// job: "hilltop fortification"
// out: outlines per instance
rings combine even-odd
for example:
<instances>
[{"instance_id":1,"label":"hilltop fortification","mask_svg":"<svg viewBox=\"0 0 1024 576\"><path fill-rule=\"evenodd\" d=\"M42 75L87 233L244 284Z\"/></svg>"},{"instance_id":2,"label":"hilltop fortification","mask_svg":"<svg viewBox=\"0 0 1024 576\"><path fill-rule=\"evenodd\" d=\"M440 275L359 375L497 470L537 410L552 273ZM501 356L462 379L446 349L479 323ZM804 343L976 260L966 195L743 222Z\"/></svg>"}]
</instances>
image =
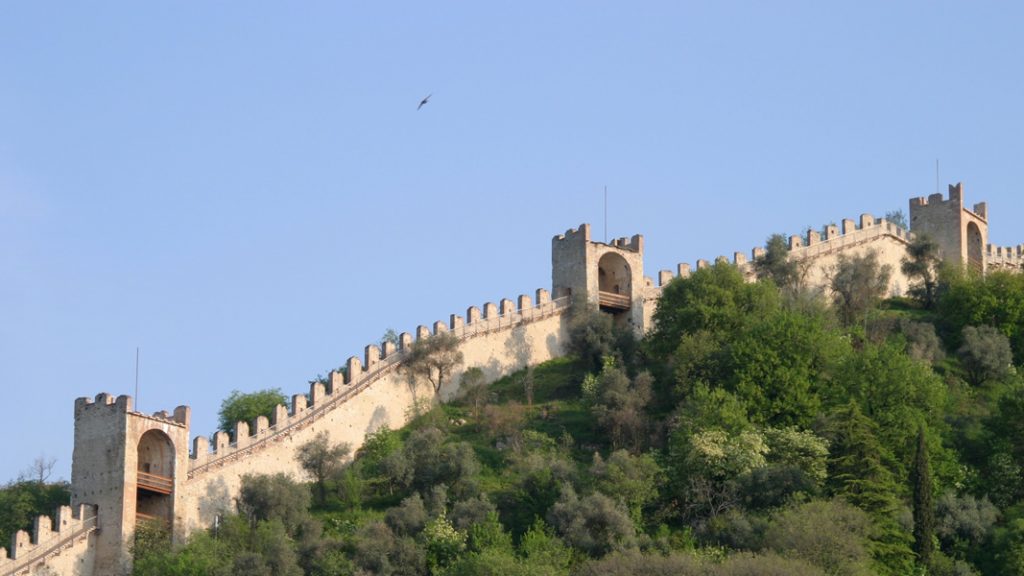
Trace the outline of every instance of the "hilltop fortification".
<instances>
[{"instance_id":1,"label":"hilltop fortification","mask_svg":"<svg viewBox=\"0 0 1024 576\"><path fill-rule=\"evenodd\" d=\"M442 333L455 334L464 358L440 393L443 399L457 394L464 371L479 367L488 381L563 354L567 337L567 312L572 301L587 301L641 333L650 329L656 304L666 283L718 261L731 262L749 279L755 278L752 262L764 253L764 247L658 271L656 281L644 274L644 239L640 234L606 243L593 241L588 223L552 238L552 289L487 303L399 336L397 343L371 344L326 379L293 396L288 406L277 406L270 417L235 424L233 432L217 432L211 439L201 435L190 440L190 409L186 406L153 414L137 412L129 396L113 397L105 393L75 401L75 442L72 470L72 506L60 508L54 519L39 517L32 535L19 531L8 550L0 549L0 576L34 573L44 564L55 574L118 575L130 572L129 543L139 521L157 520L171 525L174 541L182 542L190 532L211 525L219 514L233 508L243 474L284 472L300 479L304 475L294 457L297 448L325 431L333 443L347 442L357 449L367 435L383 426L400 428L417 400L433 398L433 389L401 369L413 342ZM910 284L899 268L907 245L918 232L937 240L944 260L979 270L1024 268L1024 246L996 247L988 245L987 206L983 203L964 209L962 185L950 186L948 198L939 195L909 200L910 230L867 214L789 238L789 257L798 262L809 286L824 287L840 256L862 255L874 250L881 263L891 266L890 295L902 295Z\"/></svg>"}]
</instances>

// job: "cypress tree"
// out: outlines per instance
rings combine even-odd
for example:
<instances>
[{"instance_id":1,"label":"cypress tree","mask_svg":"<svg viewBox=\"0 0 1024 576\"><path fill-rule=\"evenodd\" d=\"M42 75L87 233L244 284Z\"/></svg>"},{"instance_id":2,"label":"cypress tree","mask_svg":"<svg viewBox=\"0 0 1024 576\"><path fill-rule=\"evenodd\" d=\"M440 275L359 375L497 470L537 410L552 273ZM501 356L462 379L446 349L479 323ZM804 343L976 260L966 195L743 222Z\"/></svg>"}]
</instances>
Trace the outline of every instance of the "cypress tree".
<instances>
[{"instance_id":1,"label":"cypress tree","mask_svg":"<svg viewBox=\"0 0 1024 576\"><path fill-rule=\"evenodd\" d=\"M913 468L911 472L911 480L913 493L914 549L920 563L926 567L930 564L935 526L934 511L932 499L932 486L929 457L924 428L922 425L918 432L917 447Z\"/></svg>"},{"instance_id":2,"label":"cypress tree","mask_svg":"<svg viewBox=\"0 0 1024 576\"><path fill-rule=\"evenodd\" d=\"M877 424L864 414L856 403L852 401L831 413L826 435L831 440L829 466L829 488L833 495L838 496L869 514L876 528L871 538L869 549L875 561L876 573L887 576L900 576L913 572L913 555L910 538L895 520L899 505L897 494L900 486L889 467L895 459L877 438Z\"/></svg>"}]
</instances>

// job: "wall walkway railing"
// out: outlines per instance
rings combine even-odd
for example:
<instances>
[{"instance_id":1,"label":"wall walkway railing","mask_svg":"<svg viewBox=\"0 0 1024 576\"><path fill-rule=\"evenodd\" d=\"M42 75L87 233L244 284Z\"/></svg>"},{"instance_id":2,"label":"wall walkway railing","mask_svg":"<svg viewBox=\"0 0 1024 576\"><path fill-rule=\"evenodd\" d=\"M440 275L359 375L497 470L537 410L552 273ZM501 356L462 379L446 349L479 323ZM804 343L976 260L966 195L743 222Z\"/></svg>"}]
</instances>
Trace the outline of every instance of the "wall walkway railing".
<instances>
[{"instance_id":1,"label":"wall walkway railing","mask_svg":"<svg viewBox=\"0 0 1024 576\"><path fill-rule=\"evenodd\" d=\"M15 553L17 557L13 559L13 564L0 569L0 576L18 576L31 573L31 568L69 548L78 540L86 537L97 529L97 515L94 513L82 522L82 526L69 534L63 534L59 532L53 532L50 536L35 544L23 554Z\"/></svg>"},{"instance_id":2,"label":"wall walkway railing","mask_svg":"<svg viewBox=\"0 0 1024 576\"><path fill-rule=\"evenodd\" d=\"M339 405L348 401L388 374L398 369L409 352L407 348L402 348L383 358L357 378L353 375L353 385L346 385L340 390L336 389L310 408L283 423L275 423L259 433L250 443L238 449L235 441L228 446L235 449L224 455L213 454L212 458L190 469L188 473L189 480L215 467L221 467L291 433L307 427ZM570 296L565 296L527 308L514 310L502 315L470 322L447 330L461 341L477 338L561 314L570 307Z\"/></svg>"}]
</instances>

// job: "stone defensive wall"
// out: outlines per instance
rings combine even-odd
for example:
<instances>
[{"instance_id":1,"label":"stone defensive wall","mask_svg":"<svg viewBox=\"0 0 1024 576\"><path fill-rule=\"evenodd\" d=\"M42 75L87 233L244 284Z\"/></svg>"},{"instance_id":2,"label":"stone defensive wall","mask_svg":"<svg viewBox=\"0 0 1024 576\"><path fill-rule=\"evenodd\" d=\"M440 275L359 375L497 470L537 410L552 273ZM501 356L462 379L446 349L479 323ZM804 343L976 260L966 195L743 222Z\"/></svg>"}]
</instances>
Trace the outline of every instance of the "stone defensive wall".
<instances>
[{"instance_id":1,"label":"stone defensive wall","mask_svg":"<svg viewBox=\"0 0 1024 576\"><path fill-rule=\"evenodd\" d=\"M488 382L527 366L562 355L566 332L564 316L569 307L569 297L552 299L548 290L539 289L535 298L525 296L468 308L465 316L452 314L448 322L436 321L431 327L419 326L414 334L401 333L396 344L367 345L361 358L349 357L344 371L332 371L327 383L311 383L308 394L293 395L290 408L279 404L270 418L260 417L253 423L237 422L233 434L218 431L211 441L205 436L194 437L185 480L177 507L188 531L211 524L216 514L233 509L243 473L271 474L281 472L303 479L304 475L295 458L298 448L324 430L329 434L331 443L349 443L354 451L360 447L366 435L386 426L395 429L405 424L417 401L433 401L434 392L429 382L413 379L401 367L414 341L449 332L459 338L464 360L449 377L440 393L443 399L458 395L461 378L467 368L480 368Z\"/></svg>"},{"instance_id":2,"label":"stone defensive wall","mask_svg":"<svg viewBox=\"0 0 1024 576\"><path fill-rule=\"evenodd\" d=\"M876 218L869 214L862 214L858 220L843 219L841 225L828 224L820 231L811 229L804 235L793 235L789 237L790 256L799 263L805 285L813 287L823 287L828 284L830 275L837 265L839 253L848 257L863 255L872 250L876 252L880 265L889 265L891 269L889 293L893 295L903 295L908 283L900 268L907 244L913 239L913 234L904 228L883 218ZM731 260L725 256L718 256L714 262L731 263L738 267L748 281L755 280L753 261L765 254L765 247L755 247L750 252L750 256L742 252L735 252ZM676 270L663 270L658 273L658 291L675 277L688 277L694 269L701 269L711 266L712 262L700 258L693 267L688 263L679 263Z\"/></svg>"},{"instance_id":3,"label":"stone defensive wall","mask_svg":"<svg viewBox=\"0 0 1024 576\"><path fill-rule=\"evenodd\" d=\"M985 255L986 267L990 270L1004 270L1019 271L1024 270L1024 245L1020 245L1012 247L1004 247L987 244Z\"/></svg>"},{"instance_id":4,"label":"stone defensive wall","mask_svg":"<svg viewBox=\"0 0 1024 576\"><path fill-rule=\"evenodd\" d=\"M97 524L96 509L88 504L75 507L61 506L54 517L40 516L35 519L32 534L19 530L11 539L10 549L0 548L0 576L18 576L38 573L36 568L44 563L53 574L70 574L91 573L94 548L92 542Z\"/></svg>"}]
</instances>

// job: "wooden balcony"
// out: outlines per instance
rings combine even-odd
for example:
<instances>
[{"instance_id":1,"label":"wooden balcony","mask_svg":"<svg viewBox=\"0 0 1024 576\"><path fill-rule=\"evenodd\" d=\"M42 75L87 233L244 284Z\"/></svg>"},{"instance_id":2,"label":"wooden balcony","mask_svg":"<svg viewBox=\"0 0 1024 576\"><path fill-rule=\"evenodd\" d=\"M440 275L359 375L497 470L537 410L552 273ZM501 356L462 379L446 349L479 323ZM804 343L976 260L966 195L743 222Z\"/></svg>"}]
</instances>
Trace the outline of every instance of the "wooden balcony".
<instances>
[{"instance_id":1,"label":"wooden balcony","mask_svg":"<svg viewBox=\"0 0 1024 576\"><path fill-rule=\"evenodd\" d=\"M161 476L140 471L137 471L137 488L161 494L171 494L173 491L173 479L168 477Z\"/></svg>"},{"instance_id":2,"label":"wooden balcony","mask_svg":"<svg viewBox=\"0 0 1024 576\"><path fill-rule=\"evenodd\" d=\"M599 306L602 308L618 310L627 310L631 308L631 300L628 295L618 294L609 292L599 291Z\"/></svg>"}]
</instances>

